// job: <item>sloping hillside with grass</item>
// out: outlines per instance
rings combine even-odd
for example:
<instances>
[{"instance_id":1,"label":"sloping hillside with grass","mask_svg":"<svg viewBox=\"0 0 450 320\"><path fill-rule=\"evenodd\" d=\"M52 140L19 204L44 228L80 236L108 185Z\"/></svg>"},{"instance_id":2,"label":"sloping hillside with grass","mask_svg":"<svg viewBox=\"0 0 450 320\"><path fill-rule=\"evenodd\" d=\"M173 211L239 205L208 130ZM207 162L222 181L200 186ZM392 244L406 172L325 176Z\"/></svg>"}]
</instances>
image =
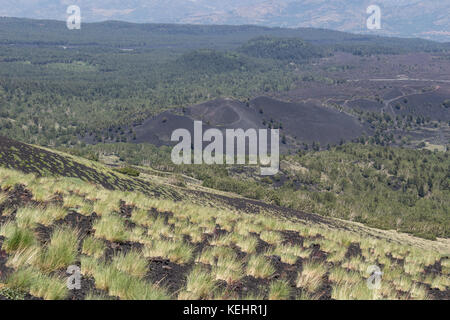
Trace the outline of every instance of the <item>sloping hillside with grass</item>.
<instances>
[{"instance_id":1,"label":"sloping hillside with grass","mask_svg":"<svg viewBox=\"0 0 450 320\"><path fill-rule=\"evenodd\" d=\"M3 167L19 170L25 173L31 173L41 177L61 176L69 178L75 178L90 183L96 184L110 190L139 191L155 195L160 195L167 192L155 185L138 179L132 179L126 175L120 173L98 163L69 155L60 153L43 148L26 144L0 136L0 165ZM177 197L176 193L171 196Z\"/></svg>"},{"instance_id":2,"label":"sloping hillside with grass","mask_svg":"<svg viewBox=\"0 0 450 320\"><path fill-rule=\"evenodd\" d=\"M95 163L51 151L17 143L11 157L3 145L0 163L0 299L329 299L449 299L449 244L447 240L431 241L392 232L367 228L359 224L324 218L232 196L206 192L168 185L151 178L128 177ZM42 151L45 159L60 159L63 163L60 173L44 174L40 171L28 170L23 158L36 159ZM69 266L81 267L81 290L69 290L66 286ZM372 290L366 285L372 265L378 265L383 273L380 289ZM118 187L102 186L102 175L117 177ZM76 177L70 174L72 168L83 168L93 174ZM130 186L141 186L140 190L118 188L129 182ZM189 193L190 197L170 198L174 194L185 195ZM164 193L150 193L155 188L168 191Z\"/></svg>"},{"instance_id":3,"label":"sloping hillside with grass","mask_svg":"<svg viewBox=\"0 0 450 320\"><path fill-rule=\"evenodd\" d=\"M204 187L231 193L292 209L292 212L312 212L325 217L331 217L358 222L374 228L397 231L432 240L450 237L450 170L449 153L444 150L427 150L435 147L430 146L415 150L390 146L378 146L367 143L362 139L357 143L347 143L320 150L317 144L313 145L313 150L301 150L281 157L279 174L271 177L260 177L257 167L247 166L203 165L174 165L170 160L170 149L166 147L157 147L145 144L103 144L93 145L82 148L66 148L61 150L71 153L88 157L97 154L114 155L118 161L114 163L109 161L107 156L102 156L100 160L117 165L136 165L143 172L152 168L167 175L185 175L195 180Z\"/></svg>"}]
</instances>

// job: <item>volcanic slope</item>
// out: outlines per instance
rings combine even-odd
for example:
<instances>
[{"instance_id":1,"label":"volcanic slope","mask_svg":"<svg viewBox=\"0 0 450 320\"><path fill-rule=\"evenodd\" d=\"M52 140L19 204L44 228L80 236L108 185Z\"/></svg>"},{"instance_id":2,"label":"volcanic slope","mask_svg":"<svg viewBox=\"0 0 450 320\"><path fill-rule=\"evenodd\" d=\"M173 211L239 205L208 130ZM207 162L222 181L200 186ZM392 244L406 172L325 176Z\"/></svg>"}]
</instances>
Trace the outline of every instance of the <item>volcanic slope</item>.
<instances>
[{"instance_id":1,"label":"volcanic slope","mask_svg":"<svg viewBox=\"0 0 450 320\"><path fill-rule=\"evenodd\" d=\"M449 299L449 247L448 240L430 241L388 231L381 231L354 224L268 205L227 194L194 190L189 187L172 186L154 177L132 178L116 173L100 164L44 149L1 138L0 179L0 299L230 299L234 298L273 299ZM66 285L68 266L80 266L82 275L82 290L69 290ZM370 290L366 283L368 267L378 265L384 273L379 290ZM45 174L39 169L43 161L52 163L57 160L61 162L59 170L50 165ZM113 175L115 179L105 188L100 177ZM90 173L76 178L75 173L82 170ZM154 193L155 188L166 192ZM174 194L183 196L174 200Z\"/></svg>"},{"instance_id":2,"label":"volcanic slope","mask_svg":"<svg viewBox=\"0 0 450 320\"><path fill-rule=\"evenodd\" d=\"M175 129L182 128L187 129L193 136L193 124L194 120L199 120L203 122L204 131L211 128L226 129L234 129L241 128L245 130L252 128L264 128L261 117L251 109L241 102L229 99L216 99L204 103L179 110L171 110L162 113L153 118L149 119L135 129L137 137L136 142L154 142L158 145L169 144L171 134Z\"/></svg>"},{"instance_id":3,"label":"volcanic slope","mask_svg":"<svg viewBox=\"0 0 450 320\"><path fill-rule=\"evenodd\" d=\"M359 122L354 116L329 108L319 106L313 103L295 103L285 102L268 97L259 97L245 103L230 99L218 99L179 110L166 111L154 117L147 120L141 125L134 128L137 143L145 142L160 145L166 145L171 144L170 140L171 134L175 129L181 128L188 129L193 135L193 120L203 120L204 129L215 128L222 130L227 129L246 129L280 128L283 135L290 137L287 143L288 147L295 147L302 143L318 142L322 145L335 144L343 140L347 141L369 133L369 129Z\"/></svg>"}]
</instances>

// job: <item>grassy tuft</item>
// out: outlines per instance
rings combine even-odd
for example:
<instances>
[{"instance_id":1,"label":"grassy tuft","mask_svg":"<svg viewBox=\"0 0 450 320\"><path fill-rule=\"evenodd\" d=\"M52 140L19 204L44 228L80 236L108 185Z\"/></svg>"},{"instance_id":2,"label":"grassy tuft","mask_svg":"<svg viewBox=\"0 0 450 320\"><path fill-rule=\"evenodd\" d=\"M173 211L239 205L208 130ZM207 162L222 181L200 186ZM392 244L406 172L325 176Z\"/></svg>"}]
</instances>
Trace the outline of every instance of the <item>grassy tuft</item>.
<instances>
[{"instance_id":1,"label":"grassy tuft","mask_svg":"<svg viewBox=\"0 0 450 320\"><path fill-rule=\"evenodd\" d=\"M38 264L41 270L48 272L54 271L68 266L73 263L76 259L78 251L78 238L79 234L78 231L68 228L56 228L53 232L48 246L44 250L42 254L39 258Z\"/></svg>"},{"instance_id":2,"label":"grassy tuft","mask_svg":"<svg viewBox=\"0 0 450 320\"><path fill-rule=\"evenodd\" d=\"M123 272L139 278L143 277L147 273L148 267L147 260L142 257L142 253L135 251L131 251L125 254L121 253L114 256L112 261L112 265L119 270Z\"/></svg>"},{"instance_id":3,"label":"grassy tuft","mask_svg":"<svg viewBox=\"0 0 450 320\"><path fill-rule=\"evenodd\" d=\"M95 236L101 238L111 241L116 242L124 242L128 240L128 232L126 229L124 219L115 215L111 214L112 215L107 215L103 216L92 226L95 231Z\"/></svg>"},{"instance_id":4,"label":"grassy tuft","mask_svg":"<svg viewBox=\"0 0 450 320\"><path fill-rule=\"evenodd\" d=\"M193 300L213 298L214 292L217 288L216 282L211 273L206 271L199 266L195 266L188 276L187 278L186 291L181 292L178 298L181 299Z\"/></svg>"},{"instance_id":5,"label":"grassy tuft","mask_svg":"<svg viewBox=\"0 0 450 320\"><path fill-rule=\"evenodd\" d=\"M296 283L296 286L300 288L305 288L308 292L313 293L317 291L321 287L323 283L323 278L327 271L326 267L323 264L311 262L308 262L303 265L303 269L301 273L299 273Z\"/></svg>"},{"instance_id":6,"label":"grassy tuft","mask_svg":"<svg viewBox=\"0 0 450 320\"><path fill-rule=\"evenodd\" d=\"M271 276L275 271L275 269L269 261L262 255L254 255L250 257L250 258L247 265L247 274L253 276L257 278L267 278Z\"/></svg>"},{"instance_id":7,"label":"grassy tuft","mask_svg":"<svg viewBox=\"0 0 450 320\"><path fill-rule=\"evenodd\" d=\"M152 258L160 257L168 259L175 263L188 263L193 260L193 256L194 248L187 243L168 240L154 240L149 243L145 245L143 252L144 256Z\"/></svg>"},{"instance_id":8,"label":"grassy tuft","mask_svg":"<svg viewBox=\"0 0 450 320\"><path fill-rule=\"evenodd\" d=\"M63 279L48 276L32 268L28 268L15 271L7 280L7 285L14 290L18 290L29 293L35 296L47 300L60 300L65 299L68 293L67 285Z\"/></svg>"},{"instance_id":9,"label":"grassy tuft","mask_svg":"<svg viewBox=\"0 0 450 320\"><path fill-rule=\"evenodd\" d=\"M290 295L291 289L289 282L285 280L278 280L271 283L269 291L269 300L285 300L289 299Z\"/></svg>"},{"instance_id":10,"label":"grassy tuft","mask_svg":"<svg viewBox=\"0 0 450 320\"><path fill-rule=\"evenodd\" d=\"M82 249L82 253L97 258L99 258L103 256L106 246L103 241L99 240L92 236L91 236L84 238Z\"/></svg>"},{"instance_id":11,"label":"grassy tuft","mask_svg":"<svg viewBox=\"0 0 450 320\"><path fill-rule=\"evenodd\" d=\"M27 229L23 229L18 227L14 227L12 231L8 234L6 239L4 242L2 247L6 252L11 253L31 247L35 242L35 237L32 231Z\"/></svg>"}]
</instances>

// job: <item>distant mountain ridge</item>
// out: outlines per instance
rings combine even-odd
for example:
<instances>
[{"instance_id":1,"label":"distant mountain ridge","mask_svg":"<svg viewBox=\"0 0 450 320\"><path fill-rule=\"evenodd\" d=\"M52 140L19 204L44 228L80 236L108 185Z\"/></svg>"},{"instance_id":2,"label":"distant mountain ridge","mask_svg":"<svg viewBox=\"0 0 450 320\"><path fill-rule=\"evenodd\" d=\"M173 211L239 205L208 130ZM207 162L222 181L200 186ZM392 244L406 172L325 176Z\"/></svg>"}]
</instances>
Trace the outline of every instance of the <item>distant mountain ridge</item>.
<instances>
[{"instance_id":1,"label":"distant mountain ridge","mask_svg":"<svg viewBox=\"0 0 450 320\"><path fill-rule=\"evenodd\" d=\"M65 20L67 16L66 10L69 5L77 5L81 8L82 20L87 22L111 20L119 20L142 23L146 22L157 23L226 24L236 25L251 24L275 27L309 27L330 29L349 32L407 37L418 37L442 41L450 41L450 1L434 0L421 1L417 0L274 0L132 0L125 1L112 0L38 0L22 0L18 6L16 1L7 0L2 2L0 9L0 16ZM366 21L368 17L366 10L369 5L378 5L381 9L381 30L367 30Z\"/></svg>"},{"instance_id":2,"label":"distant mountain ridge","mask_svg":"<svg viewBox=\"0 0 450 320\"><path fill-rule=\"evenodd\" d=\"M450 42L442 43L430 40L417 38L406 38L360 34L317 28L291 28L269 27L250 25L213 25L158 23L133 23L113 20L91 23L85 22L80 30L69 30L64 21L43 19L37 19L6 17L0 17L0 45L37 45L70 47L79 46L94 46L122 48L125 50L141 48L163 48L176 50L182 48L186 50L209 48L215 50L229 49L245 51L252 56L263 47L272 47L270 55L277 55L284 51L284 46L288 46L290 51L298 49L302 51L309 50L311 55L321 55L309 44L357 53L359 49L369 48L370 53L393 53L416 51L436 52L450 49ZM260 38L279 38L268 41ZM261 51L255 55L260 56ZM369 53L363 50L362 53Z\"/></svg>"}]
</instances>

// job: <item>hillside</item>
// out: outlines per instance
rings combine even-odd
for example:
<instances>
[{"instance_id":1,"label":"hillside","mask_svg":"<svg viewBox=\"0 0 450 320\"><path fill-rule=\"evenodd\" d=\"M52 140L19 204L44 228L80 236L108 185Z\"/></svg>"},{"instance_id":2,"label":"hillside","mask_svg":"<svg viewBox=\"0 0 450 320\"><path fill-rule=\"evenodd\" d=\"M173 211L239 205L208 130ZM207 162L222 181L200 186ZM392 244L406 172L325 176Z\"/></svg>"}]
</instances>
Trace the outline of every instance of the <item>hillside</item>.
<instances>
[{"instance_id":1,"label":"hillside","mask_svg":"<svg viewBox=\"0 0 450 320\"><path fill-rule=\"evenodd\" d=\"M213 165L174 165L171 161L171 149L166 146L157 147L153 145L128 143L104 144L93 145L82 148L65 148L61 150L88 158L100 154L99 160L105 163L122 166L132 165L143 171L161 172L188 176L202 186L237 194L245 197L304 211L363 223L372 227L409 233L426 239L449 238L450 226L447 222L450 208L449 196L450 189L448 152L438 150L438 146L426 145L416 150L407 148L373 145L362 138L356 143L348 143L329 146L322 150L317 142L296 152L289 150L280 159L280 171L276 176L261 178L257 167L241 165L237 166ZM167 115L167 122L155 121L158 126L151 127L149 122L145 128L159 132L164 143L165 130L178 120ZM144 135L145 139L149 139L151 135ZM192 123L186 122L187 129ZM159 139L152 142L158 144Z\"/></svg>"},{"instance_id":2,"label":"hillside","mask_svg":"<svg viewBox=\"0 0 450 320\"><path fill-rule=\"evenodd\" d=\"M314 58L320 58L324 56L324 53L317 47L311 45L297 38L283 38L285 39L277 38L262 37L253 39L237 50L250 56L260 58L268 58L290 62L300 62Z\"/></svg>"},{"instance_id":3,"label":"hillside","mask_svg":"<svg viewBox=\"0 0 450 320\"><path fill-rule=\"evenodd\" d=\"M0 16L0 44L43 45L49 46L63 45L68 47L79 46L95 47L144 48L188 49L192 50L208 47L215 49L234 49L255 38L261 37L300 38L306 41L318 44L335 45L366 45L409 51L416 51L421 49L436 50L448 49L449 43L438 43L430 40L414 38L387 37L376 34L363 35L317 27L318 28L300 27L296 28L268 27L253 25L238 25L216 24L211 25L170 23L133 23L121 21L107 21L83 24L83 28L79 30L68 30L65 21L44 19L25 19Z\"/></svg>"},{"instance_id":4,"label":"hillside","mask_svg":"<svg viewBox=\"0 0 450 320\"><path fill-rule=\"evenodd\" d=\"M328 144L336 144L343 140L351 140L359 137L365 132L370 133L368 126L364 126L354 117L334 110L309 103L302 104L288 103L265 96L260 96L245 103L230 99L216 99L200 104L183 108L181 111L177 109L164 112L148 119L138 126L133 127L133 139L127 139L135 143L151 143L158 146L174 144L170 141L171 133L178 128L187 128L193 135L193 120L199 120L204 122L204 130L211 128L222 130L234 128L240 128L244 130L252 128L281 128L284 136L289 137L282 146L283 150L288 149L295 150L303 143L319 143L324 146Z\"/></svg>"},{"instance_id":5,"label":"hillside","mask_svg":"<svg viewBox=\"0 0 450 320\"><path fill-rule=\"evenodd\" d=\"M230 0L226 1L210 0L185 1L181 0L155 0L149 1L137 0L130 3L99 0L92 1L78 0L76 4L81 7L84 21L123 20L131 22L160 22L206 24L255 24L276 27L305 27L326 28L350 32L369 33L364 26L367 18L366 8L374 3L368 0L360 1L338 0L329 1L321 0L310 1L304 0ZM428 0L424 2L405 0L380 0L375 3L381 7L383 19L382 29L377 32L384 35L398 35L410 37L423 37L448 41L450 25L446 14L450 8L446 1L434 0ZM0 16L15 16L32 18L65 20L67 4L54 2L49 0L36 2L29 0L21 0L21 6L16 5L11 1L7 1L0 10Z\"/></svg>"},{"instance_id":6,"label":"hillside","mask_svg":"<svg viewBox=\"0 0 450 320\"><path fill-rule=\"evenodd\" d=\"M178 186L169 184L170 180L148 174L135 178L116 173L101 164L2 138L0 165L0 298L12 299L221 299L240 298L263 299L449 299L449 244L447 240L429 241L390 231L381 231L356 224L304 213L206 189L198 190L194 185ZM66 270L69 265L81 266L82 290L68 290L65 283ZM380 265L384 273L381 288L372 292L366 285L366 280L370 275L366 269L373 264ZM44 164L57 162L59 170L43 172ZM155 187L166 192L152 193ZM175 199L174 194L182 194L183 198ZM100 185L110 181L105 188Z\"/></svg>"}]
</instances>

